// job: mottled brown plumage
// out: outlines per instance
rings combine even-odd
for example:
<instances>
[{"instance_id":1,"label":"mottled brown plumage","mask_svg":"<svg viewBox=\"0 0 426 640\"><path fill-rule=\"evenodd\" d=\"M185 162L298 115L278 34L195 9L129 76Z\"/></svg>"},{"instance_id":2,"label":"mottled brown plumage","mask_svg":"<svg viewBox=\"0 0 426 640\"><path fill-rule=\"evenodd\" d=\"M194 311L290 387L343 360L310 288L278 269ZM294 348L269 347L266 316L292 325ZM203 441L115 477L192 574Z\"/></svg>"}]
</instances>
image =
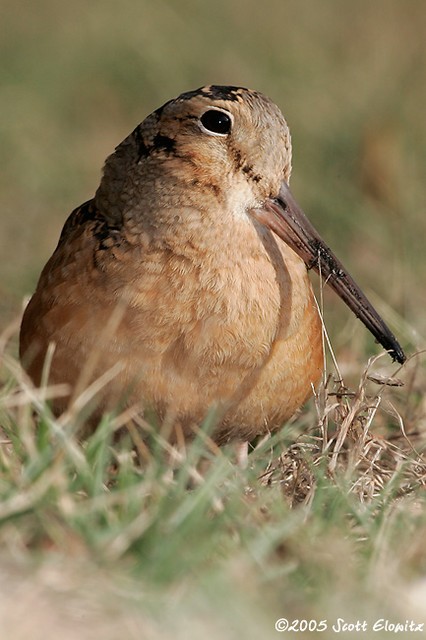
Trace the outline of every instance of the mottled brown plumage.
<instances>
[{"instance_id":1,"label":"mottled brown plumage","mask_svg":"<svg viewBox=\"0 0 426 640\"><path fill-rule=\"evenodd\" d=\"M139 404L141 411L152 410L190 435L192 425L200 423L213 406L220 416L213 436L220 443L233 438L244 440L281 426L309 396L321 377L323 365L322 330L305 263L320 269L397 360L404 357L398 343L297 208L287 188L291 169L291 147L289 129L279 109L265 96L243 88L210 86L184 94L155 111L124 140L106 162L103 178L94 198L74 211L65 224L58 246L41 274L38 286L26 310L21 329L21 362L38 385L49 342L55 345L49 380L56 383L68 382L74 394L115 366L115 375L99 396L95 418L105 409ZM70 398L55 401L55 412L63 411Z\"/></svg>"}]
</instances>

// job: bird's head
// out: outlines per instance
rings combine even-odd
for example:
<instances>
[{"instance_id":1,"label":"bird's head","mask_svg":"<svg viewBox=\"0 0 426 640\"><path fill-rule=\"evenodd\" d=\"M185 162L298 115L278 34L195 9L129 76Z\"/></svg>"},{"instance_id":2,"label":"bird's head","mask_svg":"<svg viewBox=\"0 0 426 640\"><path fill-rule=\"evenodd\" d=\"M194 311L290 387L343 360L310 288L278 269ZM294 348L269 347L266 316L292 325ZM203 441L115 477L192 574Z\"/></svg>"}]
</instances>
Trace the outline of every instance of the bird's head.
<instances>
[{"instance_id":1,"label":"bird's head","mask_svg":"<svg viewBox=\"0 0 426 640\"><path fill-rule=\"evenodd\" d=\"M97 194L97 200L102 203L102 209L114 207L118 199L120 209L123 205L123 197L138 197L142 186L156 192L160 198L177 194L173 178L182 186L187 200L195 193L208 192L220 201L231 203L234 211L261 206L267 197L278 195L282 180L289 181L291 170L291 139L287 124L279 108L263 94L240 87L210 85L181 95L165 104L150 115L118 146L105 165L104 177ZM174 194L160 193L168 189Z\"/></svg>"}]
</instances>

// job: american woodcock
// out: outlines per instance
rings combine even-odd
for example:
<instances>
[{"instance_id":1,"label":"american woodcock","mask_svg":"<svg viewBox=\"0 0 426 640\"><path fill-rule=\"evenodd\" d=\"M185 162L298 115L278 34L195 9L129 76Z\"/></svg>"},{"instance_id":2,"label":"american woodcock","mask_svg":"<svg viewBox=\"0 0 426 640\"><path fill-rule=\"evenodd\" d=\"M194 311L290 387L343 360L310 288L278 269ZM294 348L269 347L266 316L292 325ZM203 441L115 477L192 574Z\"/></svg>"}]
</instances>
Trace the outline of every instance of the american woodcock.
<instances>
[{"instance_id":1,"label":"american woodcock","mask_svg":"<svg viewBox=\"0 0 426 640\"><path fill-rule=\"evenodd\" d=\"M99 394L95 418L107 409L138 404L140 411L149 410L178 427L187 437L215 406L220 417L212 437L219 443L235 438L245 440L280 427L311 394L323 371L322 327L307 270L317 269L396 361L403 362L406 356L391 332L298 207L288 188L291 169L291 145L289 129L278 107L258 92L231 86L209 86L180 95L152 113L120 144L106 162L103 177L94 198L76 209L66 221L57 248L43 270L36 290L24 314L20 339L21 361L35 383L39 385L49 343L55 345L48 379L53 383L68 383L73 395L110 370L112 376ZM67 405L69 397L55 400L54 408L59 414Z\"/></svg>"}]
</instances>

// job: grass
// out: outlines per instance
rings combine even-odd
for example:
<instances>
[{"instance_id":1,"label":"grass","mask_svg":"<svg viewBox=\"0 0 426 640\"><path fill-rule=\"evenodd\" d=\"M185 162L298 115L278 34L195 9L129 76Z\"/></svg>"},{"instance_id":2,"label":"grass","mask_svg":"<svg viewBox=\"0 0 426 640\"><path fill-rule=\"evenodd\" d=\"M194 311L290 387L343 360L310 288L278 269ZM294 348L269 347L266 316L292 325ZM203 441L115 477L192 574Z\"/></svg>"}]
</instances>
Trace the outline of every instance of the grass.
<instances>
[{"instance_id":1,"label":"grass","mask_svg":"<svg viewBox=\"0 0 426 640\"><path fill-rule=\"evenodd\" d=\"M424 437L410 421L422 403L418 390L424 370L418 364L421 354L392 375L377 357L370 360L355 390L346 389L342 380L329 376L314 401L280 433L257 443L250 454L248 469L236 467L233 449L218 450L208 439L208 423L184 452L173 452L154 430L149 451L141 443L139 431L133 427L119 443L113 442L113 433L122 422L121 416L105 416L95 432L82 444L73 429L79 418L72 412L55 420L45 399L54 389L34 389L7 349L13 327L3 338L3 387L0 400L0 415L3 436L0 447L0 539L5 570L15 584L30 582L38 597L33 600L21 584L21 592L37 623L50 638L67 628L83 637L119 637L137 638L143 629L144 638L191 637L197 628L205 637L273 637L275 619L326 619L329 627L338 619L366 619L370 625L381 617L397 622L411 617L421 622L426 560L422 538L426 529ZM22 605L5 592L9 637L24 637L27 626L18 620ZM80 630L80 615L88 622L84 630ZM54 616L45 610L47 604L55 609ZM138 422L145 434L150 425Z\"/></svg>"},{"instance_id":2,"label":"grass","mask_svg":"<svg viewBox=\"0 0 426 640\"><path fill-rule=\"evenodd\" d=\"M0 429L0 577L2 636L9 638L107 638L278 637L273 625L278 618L327 620L329 627L337 620L422 620L426 590L425 517L425 348L424 161L426 157L424 4L416 0L347 1L273 0L267 5L249 0L243 13L240 3L222 0L204 5L193 0L122 1L119 12L112 1L64 4L49 0L15 2L3 1L0 47L0 148L4 158L0 182ZM233 451L209 446L207 424L187 451L170 465L166 444L153 434L151 453L143 448L135 430L117 445L110 438L121 417L109 415L85 443L78 442L75 432L79 411L55 420L49 412L48 397L59 389L34 390L16 363L17 315L55 244L67 213L94 194L104 157L153 109L180 92L211 82L249 86L268 93L282 108L292 129L294 152L292 188L308 214L395 331L412 359L400 370L385 357L370 361L377 349L361 326L324 290L325 319L340 371L332 367L321 392L277 435L255 446L247 470L236 467ZM374 633L374 637L390 637L387 631Z\"/></svg>"}]
</instances>

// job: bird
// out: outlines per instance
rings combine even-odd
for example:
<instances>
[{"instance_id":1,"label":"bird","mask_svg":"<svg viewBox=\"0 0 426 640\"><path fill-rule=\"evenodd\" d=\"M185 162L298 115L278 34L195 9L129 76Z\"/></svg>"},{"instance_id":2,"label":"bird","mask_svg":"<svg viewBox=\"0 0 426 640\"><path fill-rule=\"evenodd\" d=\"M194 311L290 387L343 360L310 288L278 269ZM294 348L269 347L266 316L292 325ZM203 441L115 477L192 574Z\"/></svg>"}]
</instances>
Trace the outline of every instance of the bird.
<instances>
[{"instance_id":1,"label":"bird","mask_svg":"<svg viewBox=\"0 0 426 640\"><path fill-rule=\"evenodd\" d=\"M66 221L57 246L42 272L36 290L24 312L20 333L20 360L35 385L40 385L49 359L48 382L68 385L69 395L54 399L52 409L58 416L86 386L102 380L87 422L94 430L104 412L136 407L139 415L155 415L161 424L169 424L169 441L189 440L208 415L216 416L211 437L218 446L232 441L245 442L280 429L317 388L324 369L323 327L308 273L316 269L397 362L404 363L405 355L394 335L303 213L289 189L292 155L290 130L279 107L262 93L237 86L210 85L184 93L162 105L135 128L106 160L101 181L93 198L73 211Z\"/></svg>"}]
</instances>

